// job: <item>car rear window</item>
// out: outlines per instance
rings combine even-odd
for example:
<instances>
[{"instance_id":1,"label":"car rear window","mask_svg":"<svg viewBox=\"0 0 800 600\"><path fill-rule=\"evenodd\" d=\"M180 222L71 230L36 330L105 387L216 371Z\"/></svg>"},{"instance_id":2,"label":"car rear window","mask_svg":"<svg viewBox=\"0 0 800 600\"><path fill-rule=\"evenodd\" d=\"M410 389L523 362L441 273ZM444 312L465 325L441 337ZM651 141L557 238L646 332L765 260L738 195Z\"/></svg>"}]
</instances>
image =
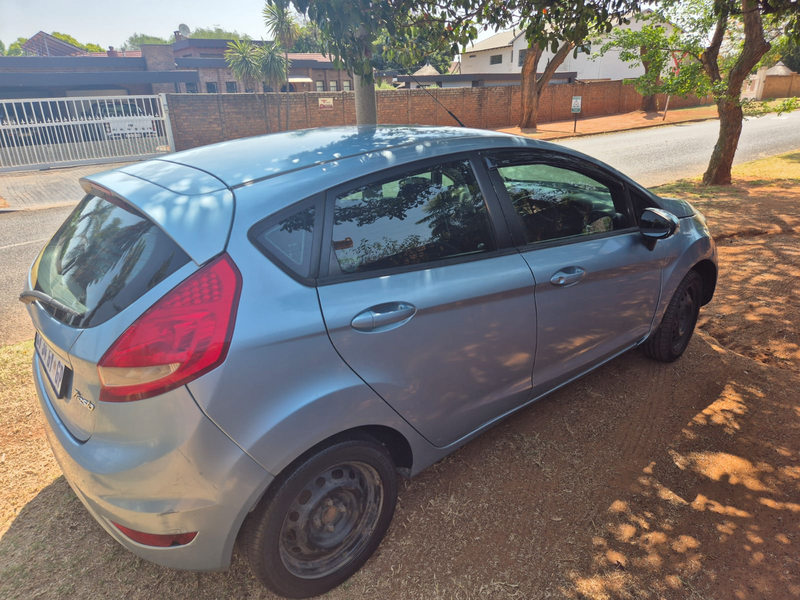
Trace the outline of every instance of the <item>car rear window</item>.
<instances>
[{"instance_id":1,"label":"car rear window","mask_svg":"<svg viewBox=\"0 0 800 600\"><path fill-rule=\"evenodd\" d=\"M149 290L190 261L189 257L165 232L144 216L121 202L117 204L89 194L78 206L44 249L37 261L35 289L44 292L82 315L73 318L47 305L42 306L54 317L76 327L89 327L101 324L122 311Z\"/></svg>"}]
</instances>

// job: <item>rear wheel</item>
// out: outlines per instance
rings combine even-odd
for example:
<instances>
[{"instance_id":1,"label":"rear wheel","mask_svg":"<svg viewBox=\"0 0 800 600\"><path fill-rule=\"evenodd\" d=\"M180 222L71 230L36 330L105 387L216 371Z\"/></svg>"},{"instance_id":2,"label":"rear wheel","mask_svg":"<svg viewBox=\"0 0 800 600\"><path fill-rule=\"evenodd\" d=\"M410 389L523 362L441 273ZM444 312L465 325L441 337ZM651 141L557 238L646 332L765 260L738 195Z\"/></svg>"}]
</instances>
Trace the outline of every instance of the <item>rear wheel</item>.
<instances>
[{"instance_id":1,"label":"rear wheel","mask_svg":"<svg viewBox=\"0 0 800 600\"><path fill-rule=\"evenodd\" d=\"M678 359L685 351L693 334L698 317L702 298L702 277L695 271L690 271L680 283L668 306L661 323L656 332L647 339L642 346L642 350L648 357L664 362L672 362Z\"/></svg>"},{"instance_id":2,"label":"rear wheel","mask_svg":"<svg viewBox=\"0 0 800 600\"><path fill-rule=\"evenodd\" d=\"M394 465L386 449L376 440L365 438L338 442L309 457L290 472L281 476L243 526L241 544L254 574L264 586L283 596L291 598L307 598L322 594L339 585L361 568L380 543L390 524L396 504L397 484Z\"/></svg>"}]
</instances>

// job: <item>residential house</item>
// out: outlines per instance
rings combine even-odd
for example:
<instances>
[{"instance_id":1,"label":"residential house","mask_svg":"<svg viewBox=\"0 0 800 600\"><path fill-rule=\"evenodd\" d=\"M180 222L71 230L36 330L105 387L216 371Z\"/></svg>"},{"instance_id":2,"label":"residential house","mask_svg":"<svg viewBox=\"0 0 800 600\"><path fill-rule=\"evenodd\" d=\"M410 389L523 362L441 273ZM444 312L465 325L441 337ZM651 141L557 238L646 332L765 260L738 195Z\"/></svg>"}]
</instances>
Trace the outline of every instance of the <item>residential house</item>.
<instances>
[{"instance_id":1,"label":"residential house","mask_svg":"<svg viewBox=\"0 0 800 600\"><path fill-rule=\"evenodd\" d=\"M461 57L460 72L464 74L520 74L525 56L529 50L524 31L514 30L500 32L468 47ZM557 73L573 72L578 81L605 80L615 80L638 77L644 73L643 67L639 66L632 68L630 64L620 60L618 51L611 50L601 57L596 57L591 54L600 44L590 44L586 48L578 50L574 57L572 52L557 69ZM619 24L617 28L641 29L646 21L632 17L629 24ZM539 71L543 70L553 53L548 50L544 52L539 64Z\"/></svg>"}]
</instances>

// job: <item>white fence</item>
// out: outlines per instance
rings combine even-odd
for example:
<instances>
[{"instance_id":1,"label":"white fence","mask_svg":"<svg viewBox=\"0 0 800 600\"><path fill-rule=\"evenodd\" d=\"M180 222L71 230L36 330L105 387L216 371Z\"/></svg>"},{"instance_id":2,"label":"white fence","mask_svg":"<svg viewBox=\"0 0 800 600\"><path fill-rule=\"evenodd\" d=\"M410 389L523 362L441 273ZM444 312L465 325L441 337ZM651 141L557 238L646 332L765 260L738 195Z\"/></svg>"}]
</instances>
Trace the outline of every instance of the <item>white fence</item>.
<instances>
[{"instance_id":1,"label":"white fence","mask_svg":"<svg viewBox=\"0 0 800 600\"><path fill-rule=\"evenodd\" d=\"M144 96L109 96L0 100L0 172L73 165L134 160L170 152L174 148L165 95L148 95Z\"/></svg>"}]
</instances>

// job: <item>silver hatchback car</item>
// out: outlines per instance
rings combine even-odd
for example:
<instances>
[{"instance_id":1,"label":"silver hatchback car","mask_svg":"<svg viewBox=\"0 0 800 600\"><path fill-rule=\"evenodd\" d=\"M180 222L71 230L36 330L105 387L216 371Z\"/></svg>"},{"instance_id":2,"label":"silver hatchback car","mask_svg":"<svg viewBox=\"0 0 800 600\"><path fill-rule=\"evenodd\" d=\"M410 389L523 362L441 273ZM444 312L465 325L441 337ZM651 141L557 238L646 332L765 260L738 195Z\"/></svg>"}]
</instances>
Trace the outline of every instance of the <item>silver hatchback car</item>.
<instances>
[{"instance_id":1,"label":"silver hatchback car","mask_svg":"<svg viewBox=\"0 0 800 600\"><path fill-rule=\"evenodd\" d=\"M22 295L37 331L33 373L52 448L69 484L93 516L113 538L139 556L166 566L209 571L228 567L236 540L261 583L284 597L302 598L320 594L343 582L366 562L388 529L396 503L398 473L411 477L511 414L637 345L656 360L675 361L687 347L701 307L712 299L717 277L716 249L702 215L685 202L660 198L609 167L562 147L494 132L452 128L376 127L314 129L232 141L167 156L81 179L87 195L36 259Z\"/></svg>"}]
</instances>

